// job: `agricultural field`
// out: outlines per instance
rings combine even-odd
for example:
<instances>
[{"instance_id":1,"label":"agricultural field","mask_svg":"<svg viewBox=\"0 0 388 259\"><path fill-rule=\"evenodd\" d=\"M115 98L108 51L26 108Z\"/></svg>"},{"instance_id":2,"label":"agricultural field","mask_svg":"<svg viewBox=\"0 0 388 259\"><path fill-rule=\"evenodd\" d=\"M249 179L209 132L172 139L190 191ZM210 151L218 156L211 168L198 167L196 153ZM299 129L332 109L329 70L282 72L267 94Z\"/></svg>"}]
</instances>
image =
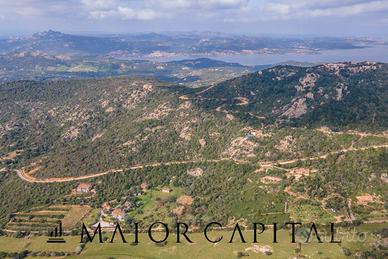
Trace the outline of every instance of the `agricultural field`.
<instances>
[{"instance_id":1,"label":"agricultural field","mask_svg":"<svg viewBox=\"0 0 388 259\"><path fill-rule=\"evenodd\" d=\"M125 238L128 243L122 243L119 237L116 237L114 243L109 243L112 234L104 234L106 242L102 244L95 242L86 244L78 256L75 252L78 250L80 240L78 236L65 236L66 243L62 244L46 244L46 237L30 237L22 238L0 237L0 251L7 252L18 252L25 250L32 252L40 252L44 251L51 252L64 252L70 255L67 258L105 258L109 257L118 258L187 258L188 252L192 257L199 258L235 258L244 255L253 258L288 258L299 255L308 258L347 258L344 253L344 249L349 250L353 256L359 251L366 251L370 245L376 241L377 237L373 232L387 226L387 224L371 224L369 225L362 225L353 229L339 229L337 236L342 242L341 244L319 243L313 238L309 244L302 243L299 252L298 245L290 242L291 240L290 230L279 230L277 234L278 243L272 243L273 235L271 230L267 229L264 233L259 235L257 244L252 243L253 239L253 232L243 230L242 233L247 243L242 243L238 235L235 236L233 243L229 243L232 231L213 231L209 232L209 237L212 238L223 236L223 240L216 244L208 243L202 233L191 233L187 236L195 243L191 244L184 240L182 243L176 244L176 234L171 234L165 244L157 245L148 239L147 234L139 234L139 245L133 245L134 236L131 234L125 234ZM156 239L164 237L164 233L153 233ZM352 233L353 236L349 235L343 235L340 233ZM330 237L322 238L323 240L328 241Z\"/></svg>"},{"instance_id":2,"label":"agricultural field","mask_svg":"<svg viewBox=\"0 0 388 259\"><path fill-rule=\"evenodd\" d=\"M10 221L5 225L5 231L9 231L12 232L17 231L40 232L46 232L53 228L57 226L59 221L61 221L63 225L63 230L71 230L77 224L89 213L91 209L89 206L71 205L53 205L53 206L31 209L30 211L14 213Z\"/></svg>"}]
</instances>

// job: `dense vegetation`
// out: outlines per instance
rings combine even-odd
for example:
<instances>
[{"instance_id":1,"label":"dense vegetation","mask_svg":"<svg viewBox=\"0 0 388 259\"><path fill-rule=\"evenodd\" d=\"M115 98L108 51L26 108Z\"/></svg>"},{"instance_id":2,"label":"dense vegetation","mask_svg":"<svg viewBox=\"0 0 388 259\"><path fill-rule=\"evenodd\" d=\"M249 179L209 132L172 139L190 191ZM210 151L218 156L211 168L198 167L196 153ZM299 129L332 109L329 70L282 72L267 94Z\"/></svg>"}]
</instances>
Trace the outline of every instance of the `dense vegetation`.
<instances>
[{"instance_id":1,"label":"dense vegetation","mask_svg":"<svg viewBox=\"0 0 388 259\"><path fill-rule=\"evenodd\" d=\"M388 74L388 66L384 64L365 62L355 64L349 63L327 64L309 68L286 66L280 66L226 81L196 96L199 102L206 107L213 108L221 106L236 113L245 120L255 120L258 116L263 122L303 126L308 125L312 126L323 125L334 127L342 127L355 128L360 127L385 129L388 125L387 103L388 93L386 85ZM247 104L242 105L238 98L246 98Z\"/></svg>"},{"instance_id":2,"label":"dense vegetation","mask_svg":"<svg viewBox=\"0 0 388 259\"><path fill-rule=\"evenodd\" d=\"M56 184L52 185L36 184L27 183L18 178L15 174L0 173L0 222L1 228L8 222L12 215L12 213L28 210L34 207L52 205L62 201L62 198L70 192L71 186L70 184Z\"/></svg>"},{"instance_id":3,"label":"dense vegetation","mask_svg":"<svg viewBox=\"0 0 388 259\"><path fill-rule=\"evenodd\" d=\"M31 208L60 204L86 204L95 208L86 221L91 225L99 219L102 204L108 202L112 208L125 209L125 223L139 221L145 225L160 219L173 223L180 220L199 227L212 220L227 224L257 221L268 223L292 220L313 221L320 223L339 222L381 221L387 218L387 135L382 131L387 129L387 65L368 63L351 64L341 63L308 68L280 66L204 88L194 89L142 78L119 78L7 82L0 85L0 158L0 195L1 201L0 222L3 227L13 217L8 226L21 229L27 220L18 218L12 213L23 212L18 216L26 218ZM79 194L72 192L80 182L35 184L22 181L13 170L23 168L34 178L71 177L93 174L113 169L122 169L123 173L113 173L83 181L92 183L95 193ZM184 60L184 66L207 66L202 63L194 64ZM134 169L127 169L132 166L150 164L154 166ZM162 192L164 187L172 188L171 193ZM34 228L44 228L40 223L34 223ZM182 165L168 162L185 161ZM111 216L106 216L106 220L114 221Z\"/></svg>"}]
</instances>

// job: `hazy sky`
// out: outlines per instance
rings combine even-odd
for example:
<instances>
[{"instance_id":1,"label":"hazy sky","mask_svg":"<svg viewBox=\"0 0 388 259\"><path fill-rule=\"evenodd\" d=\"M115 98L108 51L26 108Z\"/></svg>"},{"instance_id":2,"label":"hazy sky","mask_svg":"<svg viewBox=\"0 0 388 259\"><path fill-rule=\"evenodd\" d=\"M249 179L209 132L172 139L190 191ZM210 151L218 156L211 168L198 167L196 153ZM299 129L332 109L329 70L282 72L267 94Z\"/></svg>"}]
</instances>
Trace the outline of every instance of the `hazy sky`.
<instances>
[{"instance_id":1,"label":"hazy sky","mask_svg":"<svg viewBox=\"0 0 388 259\"><path fill-rule=\"evenodd\" d=\"M99 33L156 32L181 31L215 31L235 33L258 34L298 34L346 36L378 36L386 38L388 34L388 0L145 0L141 1L137 0L0 0L0 34L9 34L28 33L52 29L72 33L95 32Z\"/></svg>"}]
</instances>

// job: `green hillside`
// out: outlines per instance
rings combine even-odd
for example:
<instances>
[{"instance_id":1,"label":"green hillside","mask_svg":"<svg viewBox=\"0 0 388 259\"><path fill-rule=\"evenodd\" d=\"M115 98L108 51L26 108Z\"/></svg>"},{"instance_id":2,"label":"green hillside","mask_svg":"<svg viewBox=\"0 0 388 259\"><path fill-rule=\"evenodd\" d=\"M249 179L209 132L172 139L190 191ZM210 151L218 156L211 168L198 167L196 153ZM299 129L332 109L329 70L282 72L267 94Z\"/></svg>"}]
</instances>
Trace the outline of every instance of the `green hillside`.
<instances>
[{"instance_id":1,"label":"green hillside","mask_svg":"<svg viewBox=\"0 0 388 259\"><path fill-rule=\"evenodd\" d=\"M288 66L279 66L223 82L212 88L194 96L202 105L212 108L221 107L234 112L245 120L259 120L268 124L274 123L279 125L308 126L315 126L322 125L343 128L378 128L383 129L388 126L387 88L388 68L386 64L365 62L361 63L348 63L326 64L308 68Z\"/></svg>"},{"instance_id":2,"label":"green hillside","mask_svg":"<svg viewBox=\"0 0 388 259\"><path fill-rule=\"evenodd\" d=\"M178 219L200 226L211 219L226 223L259 221L263 222L295 220L316 221L320 223L379 222L387 217L386 201L388 194L386 190L387 175L386 90L387 65L372 63L347 64L341 63L308 68L280 66L200 89L187 88L144 78L120 78L10 82L0 85L0 156L1 160L0 189L4 203L0 212L2 226L18 212L26 213L34 207L61 204L88 204L97 211L104 202L110 202L113 208L125 208L126 220L148 223L160 218L172 223ZM80 182L92 183L93 193L79 195L74 191ZM17 190L23 198L13 203L8 202ZM98 213L93 213L88 222L96 222ZM162 192L167 187L172 189L171 193ZM61 192L52 192L53 188L61 188ZM144 191L144 182L149 190Z\"/></svg>"}]
</instances>

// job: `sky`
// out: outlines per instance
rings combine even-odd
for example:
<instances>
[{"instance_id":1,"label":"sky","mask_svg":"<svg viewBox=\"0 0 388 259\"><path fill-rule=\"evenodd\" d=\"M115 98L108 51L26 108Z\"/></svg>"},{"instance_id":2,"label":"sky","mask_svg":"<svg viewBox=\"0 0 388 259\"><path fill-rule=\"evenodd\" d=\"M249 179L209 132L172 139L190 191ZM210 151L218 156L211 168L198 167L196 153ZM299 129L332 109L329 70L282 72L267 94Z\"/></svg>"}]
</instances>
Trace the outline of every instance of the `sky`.
<instances>
[{"instance_id":1,"label":"sky","mask_svg":"<svg viewBox=\"0 0 388 259\"><path fill-rule=\"evenodd\" d=\"M68 33L128 33L153 32L206 31L255 35L307 35L330 36L370 36L384 38L388 38L388 0L142 0L6 0L0 0L0 34L7 35L28 34L51 29Z\"/></svg>"}]
</instances>

